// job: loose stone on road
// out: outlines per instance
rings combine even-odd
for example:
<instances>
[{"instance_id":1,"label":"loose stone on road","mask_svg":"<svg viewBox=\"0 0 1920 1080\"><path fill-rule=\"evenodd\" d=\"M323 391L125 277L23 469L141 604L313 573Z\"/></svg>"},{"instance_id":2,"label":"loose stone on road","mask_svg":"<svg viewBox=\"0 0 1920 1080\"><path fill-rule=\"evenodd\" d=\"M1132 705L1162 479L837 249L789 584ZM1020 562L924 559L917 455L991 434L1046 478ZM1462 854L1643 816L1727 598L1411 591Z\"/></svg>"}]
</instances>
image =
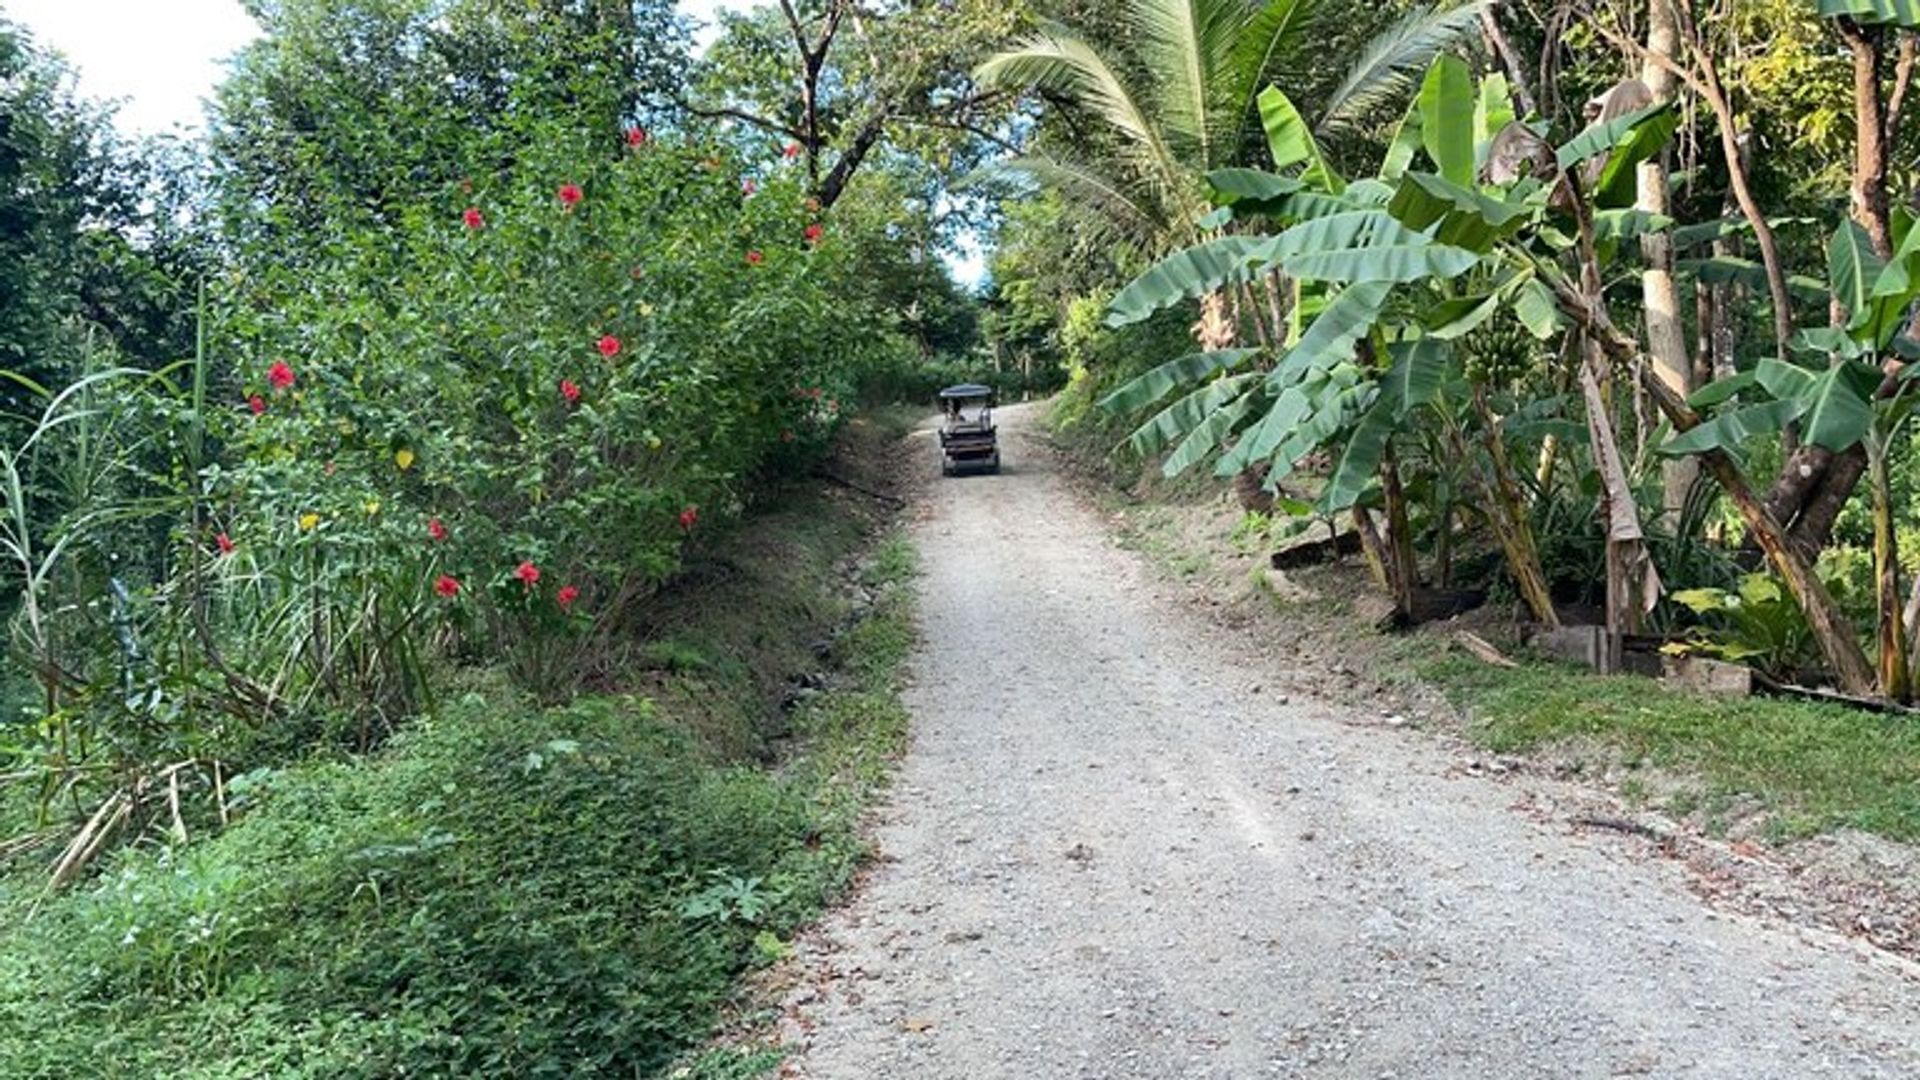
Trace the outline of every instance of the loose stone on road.
<instances>
[{"instance_id":1,"label":"loose stone on road","mask_svg":"<svg viewBox=\"0 0 1920 1080\"><path fill-rule=\"evenodd\" d=\"M927 481L916 528L923 637L909 693L914 736L874 835L882 859L859 894L801 946L802 985L788 1001L789 1075L824 1080L1065 1080L1293 1077L1920 1077L1920 984L1902 962L1865 955L1843 940L1713 912L1687 891L1678 868L1514 811L1515 787L1448 769L1449 754L1430 736L1341 723L1341 705L1246 691L1293 665L1291 656L1260 653L1164 595L1166 587L1077 500L1037 435L1037 405L999 411L1007 465L1002 475ZM935 451L926 432L914 444L932 473Z\"/></svg>"}]
</instances>

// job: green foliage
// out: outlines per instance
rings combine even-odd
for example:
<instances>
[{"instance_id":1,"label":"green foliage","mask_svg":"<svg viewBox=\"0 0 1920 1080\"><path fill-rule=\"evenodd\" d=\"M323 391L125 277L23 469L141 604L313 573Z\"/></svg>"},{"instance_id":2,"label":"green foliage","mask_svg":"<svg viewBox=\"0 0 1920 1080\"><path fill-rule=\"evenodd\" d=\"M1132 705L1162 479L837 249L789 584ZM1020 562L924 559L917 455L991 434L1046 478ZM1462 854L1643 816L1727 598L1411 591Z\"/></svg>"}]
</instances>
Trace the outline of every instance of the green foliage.
<instances>
[{"instance_id":1,"label":"green foliage","mask_svg":"<svg viewBox=\"0 0 1920 1080\"><path fill-rule=\"evenodd\" d=\"M913 637L908 602L913 550L895 535L866 561L878 604L832 642L840 676L791 714L795 742L778 772L756 765L767 744L726 730L757 726L772 702L764 693L811 659L803 645L837 618L835 567L860 540L860 521L833 499L798 496L763 520L787 539L779 548L745 530L730 541L734 576L664 605L674 654L739 658L658 679L652 697L596 696L544 711L495 679L475 679L432 720L408 727L371 758L343 761L325 756L228 779L232 826L196 823L194 839L119 850L90 885L47 899L40 873L20 866L0 884L0 1073L24 1078L66 1076L78 1054L103 1076L656 1075L705 1038L739 971L777 959L789 937L847 882L863 847L854 830L859 809L904 737L906 717L894 690ZM709 1054L700 1059L717 1076L760 1074L765 1054ZM741 713L717 729L703 711L715 697L741 698Z\"/></svg>"},{"instance_id":2,"label":"green foliage","mask_svg":"<svg viewBox=\"0 0 1920 1080\"><path fill-rule=\"evenodd\" d=\"M1838 828L1857 828L1905 842L1920 838L1920 805L1910 778L1920 765L1920 727L1847 707L1758 698L1734 701L1667 691L1636 677L1591 677L1544 665L1509 671L1456 655L1424 666L1422 673L1440 683L1455 703L1470 710L1472 738L1500 752L1526 752L1598 746L1630 767L1647 766L1697 777L1711 796L1756 798L1771 815L1775 835L1798 836Z\"/></svg>"}]
</instances>

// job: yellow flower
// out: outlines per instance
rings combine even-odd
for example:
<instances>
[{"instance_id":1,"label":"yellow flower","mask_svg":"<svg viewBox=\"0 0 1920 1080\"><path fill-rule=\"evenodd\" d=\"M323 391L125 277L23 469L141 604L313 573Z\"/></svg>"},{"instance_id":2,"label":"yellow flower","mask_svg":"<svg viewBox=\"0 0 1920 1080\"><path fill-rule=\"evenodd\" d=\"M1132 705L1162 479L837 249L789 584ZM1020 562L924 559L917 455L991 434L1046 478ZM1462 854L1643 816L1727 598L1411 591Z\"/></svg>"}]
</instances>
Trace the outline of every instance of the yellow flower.
<instances>
[{"instance_id":1,"label":"yellow flower","mask_svg":"<svg viewBox=\"0 0 1920 1080\"><path fill-rule=\"evenodd\" d=\"M647 447L651 450L657 450L661 448L662 444L662 440L656 435L652 434L648 434L645 439Z\"/></svg>"},{"instance_id":2,"label":"yellow flower","mask_svg":"<svg viewBox=\"0 0 1920 1080\"><path fill-rule=\"evenodd\" d=\"M302 531L310 531L316 528L320 521L320 516L316 513L310 512L301 516L298 523L299 527Z\"/></svg>"},{"instance_id":3,"label":"yellow flower","mask_svg":"<svg viewBox=\"0 0 1920 1080\"><path fill-rule=\"evenodd\" d=\"M377 499L374 500L368 500L364 505L365 512L371 517L379 513L381 505Z\"/></svg>"},{"instance_id":4,"label":"yellow flower","mask_svg":"<svg viewBox=\"0 0 1920 1080\"><path fill-rule=\"evenodd\" d=\"M403 448L395 452L394 458L397 466L401 471L409 470L415 460L415 454L411 449Z\"/></svg>"}]
</instances>

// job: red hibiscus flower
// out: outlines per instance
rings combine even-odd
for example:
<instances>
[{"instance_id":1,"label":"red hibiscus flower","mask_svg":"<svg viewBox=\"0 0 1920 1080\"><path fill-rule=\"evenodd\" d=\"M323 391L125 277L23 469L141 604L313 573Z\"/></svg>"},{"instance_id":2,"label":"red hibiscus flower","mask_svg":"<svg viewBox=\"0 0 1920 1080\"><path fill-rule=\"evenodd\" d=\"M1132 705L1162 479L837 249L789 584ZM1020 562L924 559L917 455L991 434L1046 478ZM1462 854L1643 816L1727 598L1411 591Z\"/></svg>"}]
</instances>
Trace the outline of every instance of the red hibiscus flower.
<instances>
[{"instance_id":1,"label":"red hibiscus flower","mask_svg":"<svg viewBox=\"0 0 1920 1080\"><path fill-rule=\"evenodd\" d=\"M449 536L449 532L439 518L432 518L427 524L427 529L430 539L436 542L445 542Z\"/></svg>"},{"instance_id":2,"label":"red hibiscus flower","mask_svg":"<svg viewBox=\"0 0 1920 1080\"><path fill-rule=\"evenodd\" d=\"M541 572L529 559L519 565L514 572L514 576L523 583L528 592L540 581Z\"/></svg>"},{"instance_id":3,"label":"red hibiscus flower","mask_svg":"<svg viewBox=\"0 0 1920 1080\"><path fill-rule=\"evenodd\" d=\"M679 524L683 530L691 530L698 521L698 510L696 506L689 505L681 511L678 517Z\"/></svg>"},{"instance_id":4,"label":"red hibiscus flower","mask_svg":"<svg viewBox=\"0 0 1920 1080\"><path fill-rule=\"evenodd\" d=\"M764 254L758 250L750 250L745 257L746 261L749 265L758 266L762 264L764 260Z\"/></svg>"},{"instance_id":5,"label":"red hibiscus flower","mask_svg":"<svg viewBox=\"0 0 1920 1080\"><path fill-rule=\"evenodd\" d=\"M565 207L570 209L584 198L583 190L576 184L569 182L561 185L557 190L557 198Z\"/></svg>"},{"instance_id":6,"label":"red hibiscus flower","mask_svg":"<svg viewBox=\"0 0 1920 1080\"><path fill-rule=\"evenodd\" d=\"M627 129L625 137L627 144L631 147L638 147L644 145L648 138L648 134L642 127L634 126Z\"/></svg>"},{"instance_id":7,"label":"red hibiscus flower","mask_svg":"<svg viewBox=\"0 0 1920 1080\"><path fill-rule=\"evenodd\" d=\"M465 226L470 230L477 230L483 228L485 224L484 216L478 208L470 207L464 211L462 216Z\"/></svg>"},{"instance_id":8,"label":"red hibiscus flower","mask_svg":"<svg viewBox=\"0 0 1920 1080\"><path fill-rule=\"evenodd\" d=\"M597 347L602 356L609 359L618 354L621 348L621 341L613 335L605 335L597 343Z\"/></svg>"},{"instance_id":9,"label":"red hibiscus flower","mask_svg":"<svg viewBox=\"0 0 1920 1080\"><path fill-rule=\"evenodd\" d=\"M451 576L443 574L435 580L434 587L437 594L444 598L449 599L456 597L460 589L460 582Z\"/></svg>"},{"instance_id":10,"label":"red hibiscus flower","mask_svg":"<svg viewBox=\"0 0 1920 1080\"><path fill-rule=\"evenodd\" d=\"M271 366L268 373L268 381L275 390L285 390L295 385L296 377L292 368L285 361L275 361Z\"/></svg>"},{"instance_id":11,"label":"red hibiscus flower","mask_svg":"<svg viewBox=\"0 0 1920 1080\"><path fill-rule=\"evenodd\" d=\"M221 532L215 538L215 543L221 555L231 555L235 550L236 546L227 533Z\"/></svg>"},{"instance_id":12,"label":"red hibiscus flower","mask_svg":"<svg viewBox=\"0 0 1920 1080\"><path fill-rule=\"evenodd\" d=\"M570 584L561 588L556 595L556 602L563 611L567 611L577 599L579 594L578 588Z\"/></svg>"},{"instance_id":13,"label":"red hibiscus flower","mask_svg":"<svg viewBox=\"0 0 1920 1080\"><path fill-rule=\"evenodd\" d=\"M783 155L786 160L791 161L798 158L803 150L798 143L790 143L785 146L783 150Z\"/></svg>"},{"instance_id":14,"label":"red hibiscus flower","mask_svg":"<svg viewBox=\"0 0 1920 1080\"><path fill-rule=\"evenodd\" d=\"M824 227L816 222L808 225L804 231L805 240L810 244L818 244L823 237L824 233Z\"/></svg>"},{"instance_id":15,"label":"red hibiscus flower","mask_svg":"<svg viewBox=\"0 0 1920 1080\"><path fill-rule=\"evenodd\" d=\"M266 411L267 407L266 400L260 395L254 394L249 396L247 404L249 408L254 415L261 415Z\"/></svg>"},{"instance_id":16,"label":"red hibiscus flower","mask_svg":"<svg viewBox=\"0 0 1920 1080\"><path fill-rule=\"evenodd\" d=\"M581 389L570 380L564 378L560 381L559 388L560 394L569 405L576 404L581 396Z\"/></svg>"}]
</instances>

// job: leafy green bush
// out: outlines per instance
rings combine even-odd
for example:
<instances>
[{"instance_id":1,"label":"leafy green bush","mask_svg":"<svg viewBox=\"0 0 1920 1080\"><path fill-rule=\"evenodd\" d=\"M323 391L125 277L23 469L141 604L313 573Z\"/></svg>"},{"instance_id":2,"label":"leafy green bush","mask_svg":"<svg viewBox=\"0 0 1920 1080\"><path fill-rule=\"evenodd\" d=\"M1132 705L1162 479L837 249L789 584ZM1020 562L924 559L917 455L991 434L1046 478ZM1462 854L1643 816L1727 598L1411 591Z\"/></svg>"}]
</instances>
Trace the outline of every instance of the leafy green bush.
<instances>
[{"instance_id":1,"label":"leafy green bush","mask_svg":"<svg viewBox=\"0 0 1920 1080\"><path fill-rule=\"evenodd\" d=\"M824 765L789 777L708 764L702 750L638 699L600 698L545 712L500 707L497 696L473 694L401 736L372 764L303 766L257 778L249 795L256 807L234 826L190 846L120 853L94 887L9 930L0 953L0 1076L69 1077L80 1060L94 1076L634 1075L659 1068L702 1033L737 971L794 928L848 872L856 847L844 814L823 810ZM827 704L819 724L831 729L862 715ZM884 729L865 724L855 734L870 743Z\"/></svg>"}]
</instances>

